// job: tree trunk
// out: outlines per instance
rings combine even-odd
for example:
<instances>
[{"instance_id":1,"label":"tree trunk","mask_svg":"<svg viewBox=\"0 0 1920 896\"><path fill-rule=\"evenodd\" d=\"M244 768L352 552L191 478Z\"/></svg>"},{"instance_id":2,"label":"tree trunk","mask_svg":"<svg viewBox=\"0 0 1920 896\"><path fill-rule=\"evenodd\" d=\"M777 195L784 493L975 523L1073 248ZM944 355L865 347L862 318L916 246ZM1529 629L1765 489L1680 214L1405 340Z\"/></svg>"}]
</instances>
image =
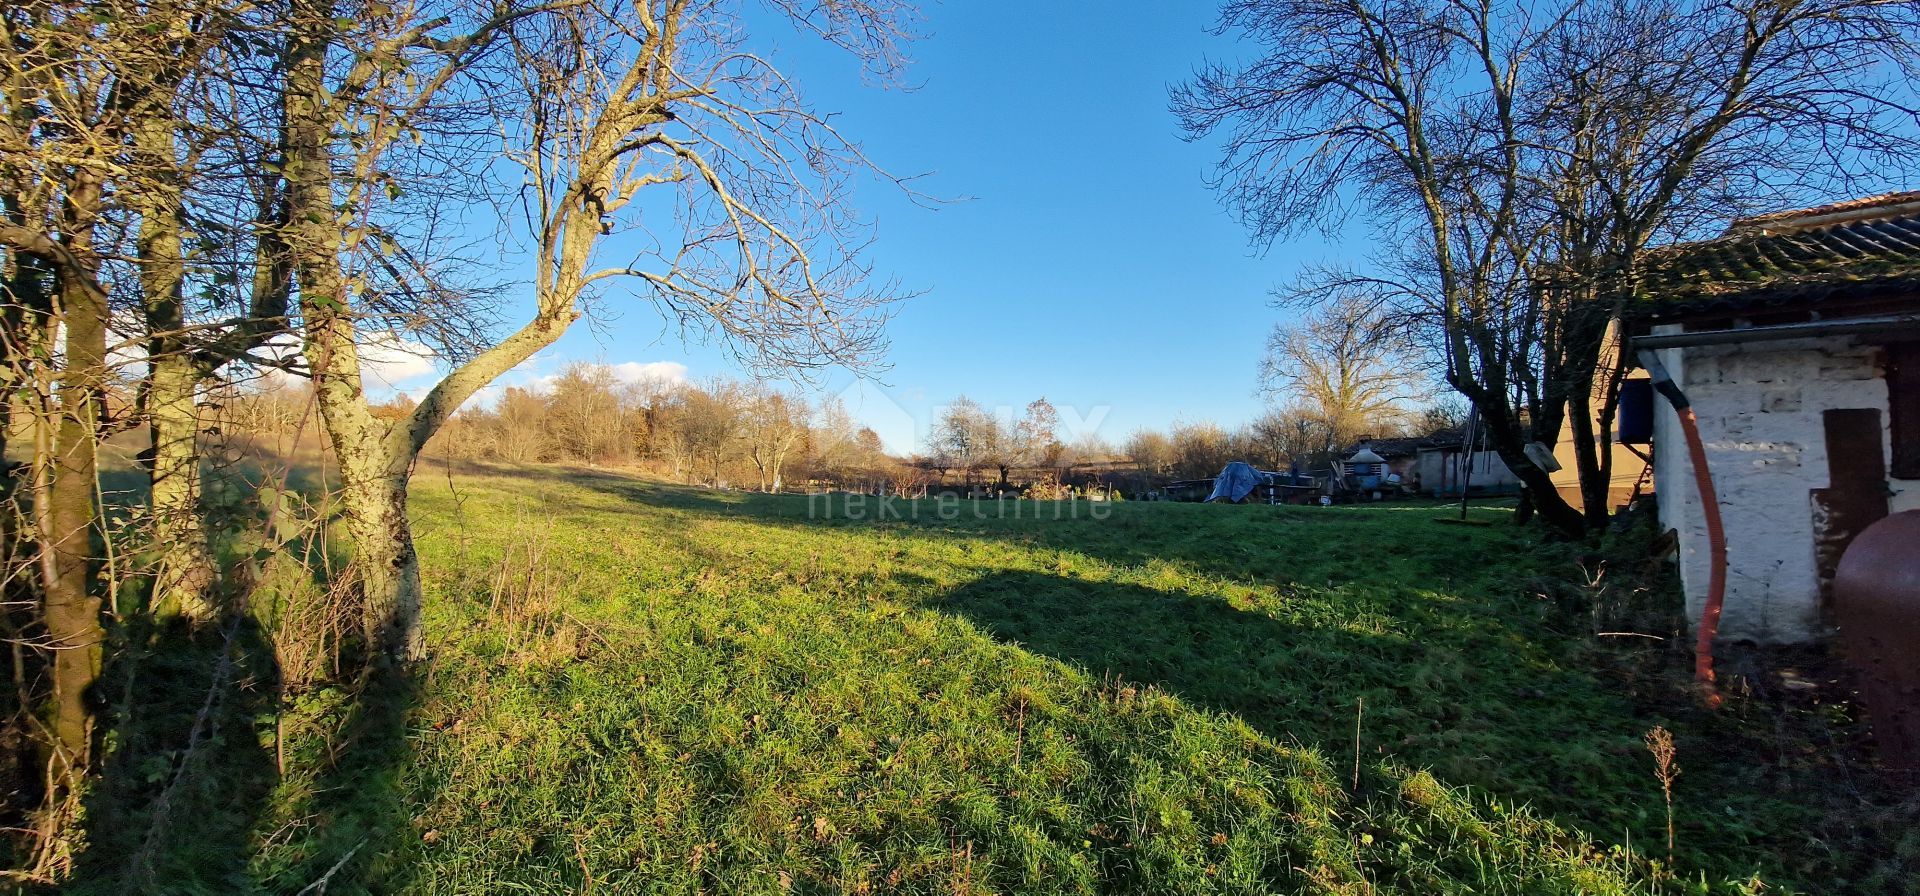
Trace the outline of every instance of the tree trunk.
<instances>
[{"instance_id":1,"label":"tree trunk","mask_svg":"<svg viewBox=\"0 0 1920 896\"><path fill-rule=\"evenodd\" d=\"M1491 446L1528 491L1527 503L1547 525L1566 537L1577 539L1585 535L1586 529L1584 517L1559 494L1552 481L1551 474L1535 465L1523 450L1530 439L1539 437L1542 431L1552 432L1546 439L1556 438L1559 422L1544 414L1534 421L1532 431L1523 430L1503 396L1505 383L1490 382L1488 392L1482 392L1466 381L1450 377L1450 382L1473 402L1480 414Z\"/></svg>"},{"instance_id":2,"label":"tree trunk","mask_svg":"<svg viewBox=\"0 0 1920 896\"><path fill-rule=\"evenodd\" d=\"M318 408L340 469L346 529L352 543L352 565L359 585L360 613L368 650L382 663L403 663L422 657L423 645L419 629L420 578L405 512L410 453L397 461L389 424L371 414L362 383L355 322L348 304L348 281L340 265L341 225L333 198L332 111L326 107L325 55L336 34L330 0L296 0L291 11L297 32L290 48L284 113L287 136L283 169L288 207L286 244L294 260L306 333L302 348L310 370Z\"/></svg>"},{"instance_id":3,"label":"tree trunk","mask_svg":"<svg viewBox=\"0 0 1920 896\"><path fill-rule=\"evenodd\" d=\"M1529 503L1545 523L1561 535L1575 539L1585 536L1586 526L1583 515L1560 495L1550 473L1534 464L1526 455L1523 448L1512 448L1496 438L1496 451L1527 490Z\"/></svg>"},{"instance_id":4,"label":"tree trunk","mask_svg":"<svg viewBox=\"0 0 1920 896\"><path fill-rule=\"evenodd\" d=\"M197 622L207 621L219 614L212 594L217 577L204 517L200 511L200 452L198 447L199 419L195 393L202 377L197 365L191 358L173 354L156 358L152 363L147 402L151 439L150 505L153 516L153 542L160 559L152 597L156 613L178 612Z\"/></svg>"},{"instance_id":5,"label":"tree trunk","mask_svg":"<svg viewBox=\"0 0 1920 896\"><path fill-rule=\"evenodd\" d=\"M144 402L150 428L150 507L153 514L153 541L159 562L152 603L157 612L179 612L196 621L206 621L218 614L212 597L216 573L200 503L199 415L195 394L204 372L185 335L182 197L164 173L172 166L174 130L157 117L148 117L135 132L136 147L147 168L156 175L146 187L129 193L128 203L139 218L137 241L150 373Z\"/></svg>"},{"instance_id":6,"label":"tree trunk","mask_svg":"<svg viewBox=\"0 0 1920 896\"><path fill-rule=\"evenodd\" d=\"M53 273L45 260L22 251L10 251L6 257L11 269L0 289L0 382L4 383L8 394L0 395L0 458L4 458L8 437L12 432L18 392L28 388L26 381L36 355L34 347L40 344L40 335L49 331L46 321L52 310ZM6 224L24 228L27 222L15 196L10 193L1 198ZM8 479L6 489L18 485Z\"/></svg>"},{"instance_id":7,"label":"tree trunk","mask_svg":"<svg viewBox=\"0 0 1920 896\"><path fill-rule=\"evenodd\" d=\"M1626 358L1622 353L1608 367L1592 374L1588 391L1574 394L1575 403L1570 412L1577 420L1591 420L1593 425L1575 431L1574 436L1585 516L1590 527L1599 528L1608 524L1613 514L1613 425L1617 414L1620 389L1625 374ZM1596 396L1598 400L1597 410L1593 400Z\"/></svg>"},{"instance_id":8,"label":"tree trunk","mask_svg":"<svg viewBox=\"0 0 1920 896\"><path fill-rule=\"evenodd\" d=\"M309 325L304 348L312 374L318 408L339 468L346 531L352 546L352 569L358 583L362 624L369 651L383 664L404 664L424 657L424 644L420 629L421 580L406 513L408 479L414 454L396 434L392 424L373 415L363 390L354 324L339 308L309 301L303 291L302 304ZM309 286L343 285L333 256L302 260L302 272Z\"/></svg>"},{"instance_id":9,"label":"tree trunk","mask_svg":"<svg viewBox=\"0 0 1920 896\"><path fill-rule=\"evenodd\" d=\"M340 455L342 497L346 525L354 550L354 565L363 598L362 612L369 644L386 662L403 663L419 660L426 654L421 623L422 589L420 569L407 516L408 472L406 463L396 465L386 451Z\"/></svg>"},{"instance_id":10,"label":"tree trunk","mask_svg":"<svg viewBox=\"0 0 1920 896\"><path fill-rule=\"evenodd\" d=\"M754 465L756 471L759 491L766 494L769 490L770 470L770 464L763 459L761 450L757 445L750 449L749 456Z\"/></svg>"},{"instance_id":11,"label":"tree trunk","mask_svg":"<svg viewBox=\"0 0 1920 896\"><path fill-rule=\"evenodd\" d=\"M46 579L43 613L52 654L52 693L46 716L53 737L50 775L69 793L78 787L90 764L94 717L89 694L101 671L103 631L100 616L101 600L93 588L93 540L97 518L97 440L105 378L107 299L89 270L60 267L57 291L65 334L65 356L59 384L58 421L53 441L52 474L47 493L42 564ZM91 263L93 219L101 196L97 176L84 171L76 176L67 196L66 247L74 258Z\"/></svg>"},{"instance_id":12,"label":"tree trunk","mask_svg":"<svg viewBox=\"0 0 1920 896\"><path fill-rule=\"evenodd\" d=\"M1605 527L1611 515L1611 485L1610 464L1606 463L1590 398L1576 394L1569 398L1569 418L1572 445L1574 449L1578 482L1580 487L1583 518L1587 527L1594 529Z\"/></svg>"},{"instance_id":13,"label":"tree trunk","mask_svg":"<svg viewBox=\"0 0 1920 896\"><path fill-rule=\"evenodd\" d=\"M773 456L771 466L771 492L778 493L783 488L783 471L787 455L791 449L789 445L777 449Z\"/></svg>"},{"instance_id":14,"label":"tree trunk","mask_svg":"<svg viewBox=\"0 0 1920 896\"><path fill-rule=\"evenodd\" d=\"M425 656L420 628L421 582L406 512L407 482L414 454L395 434L390 423L373 415L363 390L354 324L339 308L309 301L303 290L302 305L309 324L305 348L312 373L318 408L339 467L346 529L352 545L352 561L360 592L362 621L368 648L383 663L404 664ZM343 285L336 261L330 256L301 264L309 286Z\"/></svg>"}]
</instances>

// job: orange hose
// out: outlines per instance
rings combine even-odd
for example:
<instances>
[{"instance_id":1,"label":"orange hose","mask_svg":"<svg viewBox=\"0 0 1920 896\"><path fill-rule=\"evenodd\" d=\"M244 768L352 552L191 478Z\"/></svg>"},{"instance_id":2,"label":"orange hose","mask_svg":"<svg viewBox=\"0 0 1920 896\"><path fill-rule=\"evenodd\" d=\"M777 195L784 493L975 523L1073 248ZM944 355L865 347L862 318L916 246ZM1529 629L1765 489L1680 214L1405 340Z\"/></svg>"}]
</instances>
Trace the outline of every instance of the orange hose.
<instances>
[{"instance_id":1,"label":"orange hose","mask_svg":"<svg viewBox=\"0 0 1920 896\"><path fill-rule=\"evenodd\" d=\"M1695 681L1703 689L1708 706L1717 707L1723 701L1717 691L1713 660L1713 648L1723 610L1726 582L1726 544L1721 516L1703 442L1700 436L1695 415L1690 407L1675 408L1688 446L1696 483L1703 505L1710 557L1710 575L1707 595L1698 628L1695 650Z\"/></svg>"}]
</instances>

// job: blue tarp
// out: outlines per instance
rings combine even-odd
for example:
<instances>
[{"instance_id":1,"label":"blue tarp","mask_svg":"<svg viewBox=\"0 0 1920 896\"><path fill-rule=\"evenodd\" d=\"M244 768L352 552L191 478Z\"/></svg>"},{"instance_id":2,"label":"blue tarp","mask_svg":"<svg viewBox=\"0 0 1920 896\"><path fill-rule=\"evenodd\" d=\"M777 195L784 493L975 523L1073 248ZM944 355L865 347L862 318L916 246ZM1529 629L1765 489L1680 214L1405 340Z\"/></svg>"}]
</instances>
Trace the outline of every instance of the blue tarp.
<instances>
[{"instance_id":1,"label":"blue tarp","mask_svg":"<svg viewBox=\"0 0 1920 896\"><path fill-rule=\"evenodd\" d=\"M1236 461L1228 464L1216 478L1214 488L1207 501L1225 500L1237 503L1245 499L1265 477L1249 464L1241 461Z\"/></svg>"}]
</instances>

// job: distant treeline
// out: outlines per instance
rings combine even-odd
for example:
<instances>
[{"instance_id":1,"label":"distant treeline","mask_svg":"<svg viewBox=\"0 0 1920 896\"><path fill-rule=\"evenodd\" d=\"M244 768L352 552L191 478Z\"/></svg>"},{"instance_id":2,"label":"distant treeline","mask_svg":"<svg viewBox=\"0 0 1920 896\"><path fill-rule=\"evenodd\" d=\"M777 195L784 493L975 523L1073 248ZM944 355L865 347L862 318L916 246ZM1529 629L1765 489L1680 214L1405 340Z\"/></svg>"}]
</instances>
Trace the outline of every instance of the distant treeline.
<instances>
[{"instance_id":1,"label":"distant treeline","mask_svg":"<svg viewBox=\"0 0 1920 896\"><path fill-rule=\"evenodd\" d=\"M576 362L540 388L506 387L492 406L470 407L453 416L426 448L428 457L508 463L559 463L643 469L683 483L774 491L814 486L874 491L914 482L914 468L887 455L875 431L855 423L836 398L809 399L797 391L765 383L718 378L697 383L665 378L622 379L613 366ZM242 427L260 434L288 432L298 425L306 398L301 389L261 390L232 401L230 416ZM412 399L402 396L379 409L396 419L411 411Z\"/></svg>"},{"instance_id":2,"label":"distant treeline","mask_svg":"<svg viewBox=\"0 0 1920 896\"><path fill-rule=\"evenodd\" d=\"M553 463L640 469L685 484L778 491L824 488L897 493L975 487L1047 497L1066 488L1117 488L1131 496L1179 480L1211 478L1231 461L1246 461L1264 469L1317 468L1362 437L1420 435L1458 423L1458 409L1436 405L1419 412L1365 415L1336 427L1326 416L1297 406L1274 408L1234 429L1208 421L1176 422L1165 429L1137 428L1117 446L1095 432L1063 433L1057 409L1045 397L1034 400L1021 413L995 412L962 395L943 407L914 453L890 455L876 431L855 421L839 401L764 382L720 378L691 382L669 377L623 377L621 367L577 362L537 387L507 387L492 404L466 408L452 417L427 447L429 457L510 464ZM305 383L253 389L225 400L225 420L243 432L262 435L317 432ZM413 409L405 395L375 409L382 416L401 420Z\"/></svg>"}]
</instances>

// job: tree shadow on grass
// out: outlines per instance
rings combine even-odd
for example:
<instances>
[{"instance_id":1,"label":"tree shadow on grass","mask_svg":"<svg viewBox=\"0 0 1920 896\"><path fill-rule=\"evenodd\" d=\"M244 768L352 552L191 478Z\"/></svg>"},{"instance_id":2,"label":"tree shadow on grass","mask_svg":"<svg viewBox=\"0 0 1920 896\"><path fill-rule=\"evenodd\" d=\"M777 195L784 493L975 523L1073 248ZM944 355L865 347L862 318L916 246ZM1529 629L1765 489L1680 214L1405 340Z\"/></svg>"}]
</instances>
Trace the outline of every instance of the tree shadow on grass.
<instances>
[{"instance_id":1,"label":"tree shadow on grass","mask_svg":"<svg viewBox=\"0 0 1920 896\"><path fill-rule=\"evenodd\" d=\"M1358 712L1366 754L1430 766L1454 783L1517 791L1521 799L1578 810L1592 793L1564 781L1598 774L1625 788L1643 756L1634 708L1601 677L1567 662L1571 641L1557 629L1566 609L1531 596L1522 581L1539 567L1526 536L1505 527L1437 526L1437 508L1422 504L1345 508L1136 504L1057 507L1048 502L917 502L883 515L872 499L783 496L692 489L606 472L543 468L528 471L478 468L479 474L573 486L661 510L827 532L884 525L915 538L1010 543L1032 553L1011 559L1048 562L1046 552L1090 577L999 569L993 555L978 559L986 575L928 604L972 620L996 636L1087 669L1164 686L1200 705L1239 716L1277 739L1313 744L1351 742ZM1506 510L1480 507L1476 516L1498 520ZM1075 564L1076 555L1109 565L1105 570ZM1111 576L1150 584L1098 581Z\"/></svg>"},{"instance_id":2,"label":"tree shadow on grass","mask_svg":"<svg viewBox=\"0 0 1920 896\"><path fill-rule=\"evenodd\" d=\"M225 496L216 551L234 583L247 583L249 610L222 623L194 628L178 617L156 618L143 610L128 612L98 689L110 750L84 810L86 842L63 892L88 894L296 892L325 877L332 892L355 892L405 873L404 866L387 867L376 859L417 838L405 836L412 814L394 782L410 763L405 721L418 693L415 682L404 674L371 672L354 677L356 645L325 640L326 620L289 615L292 602L331 601L327 583L337 566L321 541L323 528L302 529L282 510L262 510L253 493L265 483L279 481L314 504L321 485L315 470L296 467L278 471L249 463L206 472L209 499ZM145 475L135 470L115 480L109 495L136 501L145 491ZM275 644L274 626L306 627L297 643ZM316 668L282 670L280 649ZM312 682L287 695L285 681ZM267 528L281 512L285 531Z\"/></svg>"},{"instance_id":3,"label":"tree shadow on grass","mask_svg":"<svg viewBox=\"0 0 1920 896\"><path fill-rule=\"evenodd\" d=\"M399 777L412 761L405 725L418 688L410 676L375 673L351 688L326 689L295 701L280 719L293 728L284 744L276 743L277 684L271 646L250 619L240 620L224 637L222 632L190 632L179 622L163 628L138 655L142 669L111 669L109 683L137 682L140 694L128 693L113 730L116 743L108 767L87 799L87 843L61 893L125 896L129 894L210 894L293 893L324 880L327 893L367 892L404 881L412 865L393 859L418 839ZM285 749L289 775L279 774L275 746Z\"/></svg>"},{"instance_id":4,"label":"tree shadow on grass","mask_svg":"<svg viewBox=\"0 0 1920 896\"><path fill-rule=\"evenodd\" d=\"M455 461L434 463L416 475L417 488L453 473L582 488L616 499L654 508L793 528L830 529L892 525L944 538L1018 542L1028 547L1073 551L1115 565L1138 566L1158 561L1175 561L1195 572L1231 579L1278 580L1326 585L1361 581L1395 585L1417 582L1444 589L1488 579L1533 547L1528 535L1509 526L1441 526L1432 520L1455 515L1455 506L1414 501L1355 507L1315 507L1075 501L1067 502L881 498L843 493L811 495L771 494L682 486L615 472L551 466L523 468ZM1472 518L1488 524L1512 519L1508 505L1483 503L1472 508Z\"/></svg>"},{"instance_id":5,"label":"tree shadow on grass","mask_svg":"<svg viewBox=\"0 0 1920 896\"><path fill-rule=\"evenodd\" d=\"M261 727L271 716L279 681L271 646L252 619L241 618L195 631L179 618L129 633L134 646L117 654L100 682L113 709L104 721L111 726L112 747L100 780L86 798L87 840L64 892L86 894L246 892L250 835L272 787L275 768Z\"/></svg>"},{"instance_id":6,"label":"tree shadow on grass","mask_svg":"<svg viewBox=\"0 0 1920 896\"><path fill-rule=\"evenodd\" d=\"M1619 794L1644 788L1642 724L1630 702L1605 678L1569 659L1576 643L1556 627L1568 621L1567 609L1530 595L1524 580L1544 567L1527 536L1508 527L1437 526L1438 508L1421 504L1350 508L1129 504L1056 508L1045 502L921 502L882 516L871 499L780 496L692 489L611 473L547 467L528 471L481 468L476 473L578 488L662 510L823 532L885 525L911 538L1015 543L1021 565L1058 562L1081 575L1002 569L993 555L977 558L985 575L927 604L968 619L1000 638L1099 673L1162 685L1198 705L1234 714L1277 739L1311 745L1351 743L1357 713L1365 755L1430 767L1451 783L1484 787L1548 809L1614 821L1639 810L1619 805ZM1510 515L1502 508L1479 508L1475 516L1495 520ZM1078 556L1109 565L1103 569L1078 563Z\"/></svg>"},{"instance_id":7,"label":"tree shadow on grass","mask_svg":"<svg viewBox=\"0 0 1920 896\"><path fill-rule=\"evenodd\" d=\"M408 723L423 686L414 673L379 669L364 677L340 708L318 707L322 730L299 739L297 748L306 754L287 758L291 776L280 783L278 798L267 821L279 829L304 828L304 832L282 838L269 837L255 857L254 876L265 891L287 893L313 888L311 892L400 892L419 867L412 859L422 834L413 827L414 797L403 778L414 765L414 750L408 738Z\"/></svg>"},{"instance_id":8,"label":"tree shadow on grass","mask_svg":"<svg viewBox=\"0 0 1920 896\"><path fill-rule=\"evenodd\" d=\"M1626 823L1645 823L1598 805L1638 786L1638 732L1623 724L1629 713L1591 677L1554 669L1541 648L1498 637L1482 648L1442 630L1451 621L1443 614L1413 614L1410 620L1371 619L1367 610L1342 616L1336 606L1236 606L1216 596L1023 572L987 575L946 595L929 606L967 619L995 637L1101 675L1161 687L1197 706L1231 714L1281 742L1318 749L1339 767L1353 763L1358 718L1361 761L1431 768L1448 784L1481 787L1500 799L1525 801L1549 816L1610 838Z\"/></svg>"},{"instance_id":9,"label":"tree shadow on grass","mask_svg":"<svg viewBox=\"0 0 1920 896\"><path fill-rule=\"evenodd\" d=\"M1318 748L1340 767L1351 762L1357 721L1362 758L1430 768L1445 784L1477 787L1491 803L1521 804L1606 841L1664 842L1665 812L1642 737L1655 724L1678 734L1687 775L1677 805L1679 866L1734 877L1783 867L1821 881L1847 881L1896 849L1837 831L1861 815L1845 806L1826 763L1791 759L1763 704L1707 713L1687 699L1685 653L1646 642L1596 643L1575 556L1511 526L1438 525L1457 511L1419 502L1338 508L1125 504L1035 521L1036 502L951 502L952 514L925 500L903 518L880 513L873 499L778 496L688 488L602 470L472 468L563 513L571 501L591 515L634 503L695 524L713 518L856 539L860 529L885 529L892 569L919 563L944 567L930 579L961 585L934 597L923 584L903 589L902 600L967 618L989 634L1099 674L1161 685L1196 706L1231 714L1280 741ZM1477 504L1471 516L1487 523L1512 519L1510 509ZM755 537L743 527L727 537Z\"/></svg>"}]
</instances>

